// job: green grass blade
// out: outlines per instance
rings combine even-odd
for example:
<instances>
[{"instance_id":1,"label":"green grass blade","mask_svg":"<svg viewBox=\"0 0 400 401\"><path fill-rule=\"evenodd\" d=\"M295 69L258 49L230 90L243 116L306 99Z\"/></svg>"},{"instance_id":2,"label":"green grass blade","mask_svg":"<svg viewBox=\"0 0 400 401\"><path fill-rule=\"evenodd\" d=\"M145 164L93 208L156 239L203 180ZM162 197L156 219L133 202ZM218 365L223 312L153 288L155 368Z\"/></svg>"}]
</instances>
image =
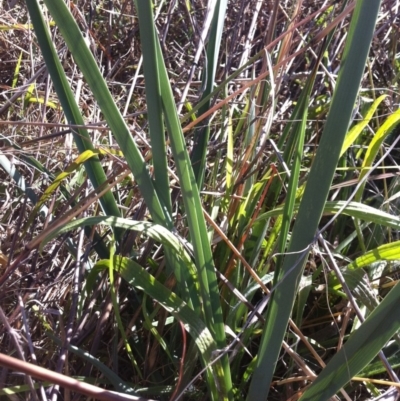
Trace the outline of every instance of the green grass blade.
<instances>
[{"instance_id":1,"label":"green grass blade","mask_svg":"<svg viewBox=\"0 0 400 401\"><path fill-rule=\"evenodd\" d=\"M202 208L199 190L195 180L189 157L184 140L171 89L164 64L162 64L162 86L163 104L168 131L170 136L172 152L174 156L178 176L180 181L183 199L188 222L191 240L195 255L196 264L198 271L204 306L208 311L207 326L215 335L218 346L222 348L226 346L226 342L225 331L217 281L214 265L212 251L208 237L207 230ZM232 386L228 359L225 355L222 359L224 371L224 378L226 387L229 394ZM161 55L160 47L159 50L159 55Z\"/></svg>"},{"instance_id":2,"label":"green grass blade","mask_svg":"<svg viewBox=\"0 0 400 401\"><path fill-rule=\"evenodd\" d=\"M390 261L395 261L400 259L400 241L397 241L389 243L380 246L367 252L358 258L353 262L346 267L352 269L357 269L365 267L370 265L375 262L383 260Z\"/></svg>"},{"instance_id":3,"label":"green grass blade","mask_svg":"<svg viewBox=\"0 0 400 401\"><path fill-rule=\"evenodd\" d=\"M364 119L353 127L346 135L342 148L340 156L342 156L346 151L356 140L365 128L369 123L376 111L379 105L388 95L383 95L376 99L373 103L369 109Z\"/></svg>"},{"instance_id":4,"label":"green grass blade","mask_svg":"<svg viewBox=\"0 0 400 401\"><path fill-rule=\"evenodd\" d=\"M177 174L179 178L191 240L193 247L204 310L206 324L208 328L215 336L218 345L221 349L226 346L226 340L218 287L215 271L210 243L208 238L207 229L203 213L199 191L194 176L177 112L174 99L163 59L159 42L156 37L157 63L160 79L162 102L166 124L169 135L171 148L175 161ZM226 388L231 392L231 385L228 358L223 356L222 361L224 368L224 377ZM150 10L146 15L148 19L143 22L154 25ZM138 2L138 7L151 7L148 2Z\"/></svg>"},{"instance_id":5,"label":"green grass blade","mask_svg":"<svg viewBox=\"0 0 400 401\"><path fill-rule=\"evenodd\" d=\"M65 4L62 0L46 0L45 3L56 23L73 56L75 61L82 72L96 99L103 114L121 149L132 172L133 173L152 216L155 222L172 227L172 219L165 207L163 207L153 185L153 182L141 153L137 147L128 128L107 87L105 80L101 74L93 56L86 44L82 35L73 17ZM29 0L29 2L35 2L35 0Z\"/></svg>"},{"instance_id":6,"label":"green grass blade","mask_svg":"<svg viewBox=\"0 0 400 401\"><path fill-rule=\"evenodd\" d=\"M344 346L332 359L302 396L299 401L314 401L327 400L332 396L354 376L370 363L372 360L398 330L400 323L400 308L398 307L400 299L400 285L396 285L379 305L359 328L350 337Z\"/></svg>"},{"instance_id":7,"label":"green grass blade","mask_svg":"<svg viewBox=\"0 0 400 401\"><path fill-rule=\"evenodd\" d=\"M117 227L126 230L132 230L145 233L148 236L154 240L159 242L174 252L185 264L187 269L192 273L195 282L197 281L196 276L197 275L196 268L192 261L191 257L185 249L180 239L163 226L153 223L145 221L136 221L128 219L108 216L98 216L94 217L89 217L75 220L57 228L46 236L40 244L41 250L44 245L59 235L70 231L79 227L91 226L99 224L109 225L111 227Z\"/></svg>"},{"instance_id":8,"label":"green grass blade","mask_svg":"<svg viewBox=\"0 0 400 401\"><path fill-rule=\"evenodd\" d=\"M304 144L310 95L319 66L319 58L314 67L313 72L308 80L299 100L300 106L299 112L300 121L295 123L292 135L295 139L295 146L288 187L283 213L282 223L279 228L280 232L278 240L278 246L277 251L280 255L277 257L277 261L275 273L275 280L279 277L281 266L283 259L283 254L286 248L290 225L292 224L293 213L296 199L296 195L298 191L298 185L303 155Z\"/></svg>"},{"instance_id":9,"label":"green grass blade","mask_svg":"<svg viewBox=\"0 0 400 401\"><path fill-rule=\"evenodd\" d=\"M170 137L172 152L175 160L177 172L180 182L185 209L195 256L196 264L198 268L203 291L203 296L206 303L205 308L208 315L207 321L212 325L222 325L222 317L220 317L220 323L216 323L214 319L214 315L218 315L220 310L219 293L218 295L217 283L210 244L208 238L206 226L201 203L200 195L190 163L190 159L187 151L173 98L171 89L164 64L159 57L160 70L162 89L162 95L164 111L167 127ZM224 344L225 338L225 334L217 335ZM161 50L157 53L161 56Z\"/></svg>"},{"instance_id":10,"label":"green grass blade","mask_svg":"<svg viewBox=\"0 0 400 401\"><path fill-rule=\"evenodd\" d=\"M170 214L172 213L172 209L169 184L166 146L164 132L161 96L160 82L158 70L156 51L156 35L153 22L153 16L151 4L147 1L148 7L137 6L143 59L143 70L145 78L146 95L150 136L151 140L155 180L154 184L157 189L160 198ZM141 5L144 0L137 0Z\"/></svg>"},{"instance_id":11,"label":"green grass blade","mask_svg":"<svg viewBox=\"0 0 400 401\"><path fill-rule=\"evenodd\" d=\"M203 363L206 364L213 359L217 350L217 346L210 332L203 322L185 302L161 284L143 268L135 262L123 257L114 257L114 266L116 270L128 283L134 287L142 290L161 305L176 318L184 324L186 329L195 342L202 356ZM212 391L217 392L216 387L223 391L224 386L223 372L220 361L216 361L214 364L209 366L206 372L209 377L208 382L214 387ZM103 260L96 264L95 270L92 270L91 275L96 275L99 271L108 269L110 264L108 260ZM225 394L222 392L220 399L227 399ZM216 379L218 383L214 383Z\"/></svg>"},{"instance_id":12,"label":"green grass blade","mask_svg":"<svg viewBox=\"0 0 400 401\"><path fill-rule=\"evenodd\" d=\"M207 61L203 75L203 82L205 85L205 89L202 96L202 100L210 95L213 90L216 70L218 63L218 58L222 33L223 29L227 5L228 4L227 0L217 0L211 25L209 41L207 47ZM204 177L205 165L205 161L210 131L209 125L206 122L204 128L195 130L194 143L192 155L191 157L194 175L199 189L201 189ZM199 110L199 114L201 115L209 109L211 102L210 98Z\"/></svg>"},{"instance_id":13,"label":"green grass blade","mask_svg":"<svg viewBox=\"0 0 400 401\"><path fill-rule=\"evenodd\" d=\"M272 295L266 318L267 323L262 337L256 365L248 395L247 400L261 399L266 400L283 339L291 313L301 274L308 252L304 252L313 243L318 224L321 217L348 127L364 69L380 5L379 1L360 0L357 4L352 19L343 57L342 64L327 121L315 159L312 166L293 231L288 253L285 258L280 278L286 278L276 289Z\"/></svg>"},{"instance_id":14,"label":"green grass blade","mask_svg":"<svg viewBox=\"0 0 400 401\"><path fill-rule=\"evenodd\" d=\"M374 136L368 148L363 161L361 173L359 177L360 182L368 172L374 161L385 138L397 127L400 122L400 110L396 110L393 114L389 116L378 130ZM355 201L360 201L362 197L363 192L365 185L365 181L359 189L355 197Z\"/></svg>"},{"instance_id":15,"label":"green grass blade","mask_svg":"<svg viewBox=\"0 0 400 401\"><path fill-rule=\"evenodd\" d=\"M126 351L130 360L138 375L142 380L143 378L137 362L134 357L129 341L124 328L120 313L120 310L116 292L115 290L114 273L114 269L115 241L113 240L110 245L110 258L108 261L108 268L110 284L110 290L111 298L113 306L114 313L117 324L119 330L125 346Z\"/></svg>"},{"instance_id":16,"label":"green grass blade","mask_svg":"<svg viewBox=\"0 0 400 401\"><path fill-rule=\"evenodd\" d=\"M335 215L338 213L353 217L370 222L399 230L400 226L400 218L394 215L361 203L356 202L338 201L327 201L323 210L323 215ZM271 217L279 216L283 214L283 207L278 207L259 216L256 221L268 220ZM295 206L295 211L298 210L300 205L297 203Z\"/></svg>"},{"instance_id":17,"label":"green grass blade","mask_svg":"<svg viewBox=\"0 0 400 401\"><path fill-rule=\"evenodd\" d=\"M64 112L69 124L84 125L84 121L66 77L64 70L58 58L38 4L36 0L26 0L29 13L32 20L37 38L56 91L58 95ZM102 167L97 157L86 162L85 167L92 184L96 188L106 181L106 177ZM79 151L81 154L86 150L94 150L88 131L80 128L73 131L73 135ZM119 216L120 214L117 204L111 192L107 192L100 200L102 206L105 213L109 215Z\"/></svg>"}]
</instances>

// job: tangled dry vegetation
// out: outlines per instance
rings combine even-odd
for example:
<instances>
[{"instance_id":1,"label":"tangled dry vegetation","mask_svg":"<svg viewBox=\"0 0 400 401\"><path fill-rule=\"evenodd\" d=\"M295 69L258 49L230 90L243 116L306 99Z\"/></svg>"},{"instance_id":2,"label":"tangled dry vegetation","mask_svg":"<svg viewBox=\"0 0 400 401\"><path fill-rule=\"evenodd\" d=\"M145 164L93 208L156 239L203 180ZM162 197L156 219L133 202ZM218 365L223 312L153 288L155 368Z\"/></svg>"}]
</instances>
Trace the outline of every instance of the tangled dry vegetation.
<instances>
[{"instance_id":1,"label":"tangled dry vegetation","mask_svg":"<svg viewBox=\"0 0 400 401\"><path fill-rule=\"evenodd\" d=\"M117 276L113 283L117 297L121 322L129 338L135 363L131 358L119 333L108 275L103 274L89 294L83 292L87 273L100 258L95 246L102 241L109 245L112 230L103 228L67 233L55 238L39 249L40 235L53 225L65 223L64 217L73 209L79 218L103 214L100 207L90 194L93 189L82 166L70 167L78 155L62 109L48 73L23 0L2 0L0 4L0 162L0 351L54 371L81 378L106 388L110 384L104 373L81 355L62 345L68 336L71 345L89 353L118 374L121 379L140 388L142 396L164 400L176 398L193 377L201 371L200 361L185 373L182 345L187 343L189 355L196 355L181 326L172 324L166 311ZM242 233L237 213L250 187L265 176L276 156L274 146L279 141L318 56L319 45L326 37L320 34L336 20L337 28L318 74L311 94L301 182L305 182L316 150L334 89L351 13L341 2L313 1L270 1L240 0L230 2L225 20L216 78L216 86L265 48L268 55L259 57L225 87L213 104L236 92L227 109L219 108L211 115L211 130L202 195L203 205L216 223L252 266L264 266L258 273L273 273L275 258L261 250L254 261L248 244L262 234L267 242L270 230ZM151 161L140 38L135 6L133 0L101 1L77 0L68 4L101 70L117 106L122 113L145 160ZM327 267L322 251L315 249L304 273L304 310L292 316L301 334L288 332L287 340L299 359L295 364L287 352L282 352L275 374L269 399L296 400L307 379L299 367L299 360L318 372L320 367L303 343L295 344L299 334L312 345L325 364L346 339L355 321L353 309L343 293L328 290ZM207 5L203 0L171 1L155 5L156 24L165 61L180 117L185 116L198 102L203 91L201 73L207 60L204 51L196 52L201 45ZM113 190L123 216L138 221L151 219L135 179L127 171L123 154L111 134L98 104L51 18L47 13L52 39L96 149L102 150L100 161L108 177L122 179ZM353 120L361 119L373 102L382 94L386 96L372 122L374 129L399 108L399 1L383 0ZM354 240L358 233L348 219L340 217L324 234L342 267L364 251L398 238L398 231L374 228L364 233L366 250ZM116 252L133 258L170 289L174 289L177 280L166 267L163 248L153 240L132 231L125 234ZM388 169L375 171L366 185L364 201L398 215L396 195L399 155L397 146L388 157ZM84 399L76 393L45 383L34 390L19 391L17 385L28 385L24 376L4 368L0 374L0 388L11 387L10 399ZM346 200L357 183L357 153L368 146L371 136L368 127L360 137L342 170L338 169L330 199ZM242 294L250 283L248 272L243 281L233 272L242 262L230 252L218 234L212 238L216 267ZM174 160L169 158L174 224L181 239L189 238ZM234 132L232 175L235 190L229 199L222 198L227 185L224 163L230 151L222 134L228 119ZM388 388L377 384L352 382L346 389L349 399L371 399ZM244 377L252 358L245 353L235 367L236 399L244 399L248 384ZM396 279L397 265L394 261L376 276L377 297L382 297ZM275 200L268 196L268 187L275 185L271 181L251 219L285 202L285 186ZM220 286L223 309L233 329L240 326L229 313L232 307L232 287ZM205 384L199 374L183 399L206 399ZM253 85L248 91L241 91L252 79L273 70L273 83L267 78L262 81L270 90L268 99L262 98L265 88ZM255 356L260 342L256 329L246 344L246 351ZM250 142L249 129L262 132L273 141ZM70 172L59 187L48 190L54 179L69 168ZM246 117L249 97L258 102L249 121ZM227 203L225 216L216 209L216 199ZM193 129L185 132L188 149L193 145ZM398 136L396 128L385 140L388 147ZM253 306L262 297L259 289L249 300ZM376 378L388 379L385 369L377 368ZM393 368L400 365L395 352ZM326 12L309 18L324 7Z\"/></svg>"}]
</instances>

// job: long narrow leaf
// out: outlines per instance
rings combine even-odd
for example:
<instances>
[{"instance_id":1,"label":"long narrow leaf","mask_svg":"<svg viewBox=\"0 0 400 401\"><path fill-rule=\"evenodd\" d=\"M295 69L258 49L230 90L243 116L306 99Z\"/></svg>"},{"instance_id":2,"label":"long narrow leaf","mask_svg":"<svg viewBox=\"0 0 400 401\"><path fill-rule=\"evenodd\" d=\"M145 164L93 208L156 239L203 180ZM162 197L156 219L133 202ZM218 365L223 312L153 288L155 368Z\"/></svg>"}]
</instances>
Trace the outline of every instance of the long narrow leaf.
<instances>
[{"instance_id":1,"label":"long narrow leaf","mask_svg":"<svg viewBox=\"0 0 400 401\"><path fill-rule=\"evenodd\" d=\"M44 246L44 245L59 235L70 231L79 227L91 226L99 224L104 224L113 227L117 227L126 230L132 230L142 232L154 240L159 242L176 253L177 256L183 260L187 268L195 278L197 272L191 258L184 246L177 236L176 236L163 226L154 223L143 221L136 221L128 219L108 216L97 216L95 217L89 217L75 220L57 228L46 236L40 244L41 250Z\"/></svg>"},{"instance_id":2,"label":"long narrow leaf","mask_svg":"<svg viewBox=\"0 0 400 401\"><path fill-rule=\"evenodd\" d=\"M391 115L387 118L383 124L378 130L372 140L368 148L363 161L361 173L359 177L359 181L361 181L368 171L368 168L372 166L373 162L377 155L381 145L385 139L393 130L400 122L400 110L397 110ZM364 182L357 192L355 200L360 201L365 186Z\"/></svg>"},{"instance_id":3,"label":"long narrow leaf","mask_svg":"<svg viewBox=\"0 0 400 401\"><path fill-rule=\"evenodd\" d=\"M151 7L145 7L137 6L143 58L143 70L145 78L147 107L151 141L155 180L154 184L157 189L157 193L170 214L172 211L168 173L166 145L165 140L163 122L161 96L160 82L157 63L155 30L152 21L153 17ZM138 0L140 4L144 0Z\"/></svg>"},{"instance_id":4,"label":"long narrow leaf","mask_svg":"<svg viewBox=\"0 0 400 401\"><path fill-rule=\"evenodd\" d=\"M139 186L146 203L155 222L172 227L172 219L166 208L162 206L159 197L154 188L152 180L144 160L134 141L130 131L114 101L100 72L95 60L86 43L74 19L63 0L45 0L45 3L61 32L77 64L81 70L96 99L103 114L119 145L125 156L127 162ZM36 0L28 0L28 3L33 2L36 4Z\"/></svg>"},{"instance_id":5,"label":"long narrow leaf","mask_svg":"<svg viewBox=\"0 0 400 401\"><path fill-rule=\"evenodd\" d=\"M363 130L368 124L372 118L376 110L379 105L386 97L386 95L383 95L376 99L369 109L364 119L352 128L346 135L341 152L341 157L345 153L347 149L351 146L362 132Z\"/></svg>"},{"instance_id":6,"label":"long narrow leaf","mask_svg":"<svg viewBox=\"0 0 400 401\"><path fill-rule=\"evenodd\" d=\"M352 19L343 57L342 66L338 79L326 125L321 140L310 174L293 231L288 253L285 258L280 278L285 277L285 285L277 287L272 295L267 313L267 324L264 330L257 359L256 365L247 400L260 399L266 400L283 339L288 323L301 274L308 252L304 252L312 244L323 210L348 127L372 38L376 20L380 5L380 1L361 0L357 4Z\"/></svg>"},{"instance_id":7,"label":"long narrow leaf","mask_svg":"<svg viewBox=\"0 0 400 401\"><path fill-rule=\"evenodd\" d=\"M199 190L195 180L178 115L167 73L158 40L156 40L157 52L157 61L160 79L163 109L172 151L175 161L177 174L179 178L189 229L191 242L192 242L201 291L207 327L215 336L218 345L221 349L226 346L226 339L218 287L210 244L202 208ZM223 360L225 386L229 394L232 387L228 358L224 355ZM148 3L139 1L138 5L150 7ZM146 22L153 24L153 18Z\"/></svg>"},{"instance_id":8,"label":"long narrow leaf","mask_svg":"<svg viewBox=\"0 0 400 401\"><path fill-rule=\"evenodd\" d=\"M26 2L34 27L37 38L45 60L48 69L68 122L75 125L84 125L84 121L71 89L60 61L58 58L40 9L37 0L26 0ZM106 176L98 158L98 156L85 162L85 168L92 183L95 188L106 182ZM80 128L72 131L74 139L81 154L86 150L94 150L89 134L85 129ZM100 200L102 206L105 213L109 215L119 216L120 214L117 204L111 192L107 192Z\"/></svg>"},{"instance_id":9,"label":"long narrow leaf","mask_svg":"<svg viewBox=\"0 0 400 401\"><path fill-rule=\"evenodd\" d=\"M277 259L275 278L279 277L283 256L282 256L286 248L287 240L290 226L292 221L296 196L298 189L298 184L302 159L307 120L309 100L311 92L319 66L321 56L325 50L323 46L320 52L320 55L314 66L313 71L308 80L299 100L300 106L299 112L301 117L299 122L295 122L292 134L296 142L290 174L286 200L285 202L282 219L282 223L279 228L280 232L278 240L278 247L277 252L280 254Z\"/></svg>"},{"instance_id":10,"label":"long narrow leaf","mask_svg":"<svg viewBox=\"0 0 400 401\"><path fill-rule=\"evenodd\" d=\"M394 215L361 203L356 202L336 201L327 201L323 209L323 215L335 215L340 212L345 215L353 217L370 222L399 230L400 228L400 218ZM271 217L279 216L283 214L283 207L278 207L259 216L256 221L269 219ZM294 210L297 211L300 205L299 204L295 204Z\"/></svg>"},{"instance_id":11,"label":"long narrow leaf","mask_svg":"<svg viewBox=\"0 0 400 401\"><path fill-rule=\"evenodd\" d=\"M344 346L332 359L319 375L312 385L308 388L300 399L302 401L314 401L327 400L332 396L354 376L364 368L378 353L398 330L400 323L400 308L398 307L400 299L400 285L396 285L379 305L366 320L350 337Z\"/></svg>"},{"instance_id":12,"label":"long narrow leaf","mask_svg":"<svg viewBox=\"0 0 400 401\"><path fill-rule=\"evenodd\" d=\"M207 46L207 62L203 74L203 83L205 83L205 88L201 100L209 96L213 89L216 69L218 64L218 56L228 0L217 0L215 4L213 17L211 26L209 42ZM195 133L193 150L191 159L195 178L199 189L201 189L204 176L204 171L206 152L210 133L210 129L208 124L203 128L197 129ZM211 102L210 98L199 110L199 114L201 115L209 109Z\"/></svg>"},{"instance_id":13,"label":"long narrow leaf","mask_svg":"<svg viewBox=\"0 0 400 401\"><path fill-rule=\"evenodd\" d=\"M365 267L375 262L383 260L390 261L396 261L400 259L400 241L397 241L382 245L378 247L367 252L358 258L353 262L347 266L350 269L357 269Z\"/></svg>"}]
</instances>

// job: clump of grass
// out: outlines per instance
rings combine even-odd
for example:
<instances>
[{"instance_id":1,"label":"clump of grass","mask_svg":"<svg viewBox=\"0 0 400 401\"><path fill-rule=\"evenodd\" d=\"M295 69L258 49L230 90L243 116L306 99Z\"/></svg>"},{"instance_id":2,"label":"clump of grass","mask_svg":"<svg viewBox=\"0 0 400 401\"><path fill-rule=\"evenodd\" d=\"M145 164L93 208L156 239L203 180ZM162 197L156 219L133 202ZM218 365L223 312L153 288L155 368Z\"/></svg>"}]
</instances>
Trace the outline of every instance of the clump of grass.
<instances>
[{"instance_id":1,"label":"clump of grass","mask_svg":"<svg viewBox=\"0 0 400 401\"><path fill-rule=\"evenodd\" d=\"M115 391L128 398L243 400L264 399L310 400L375 397L385 391L381 378L396 386L398 307L399 290L393 278L398 269L397 164L397 131L398 115L396 31L391 28L397 5L385 1L316 5L305 0L286 5L247 1L233 4L221 0L204 8L200 2L149 3L141 0L94 4L44 0L43 6L34 1L18 2L4 14L0 40L9 46L11 70L3 64L2 141L0 160L3 177L1 264L2 308L1 355L18 353L19 358L50 369L40 377L22 363L19 369L34 377L26 382L11 374L1 375L1 393L24 398L80 398L76 382L68 385L51 371L80 379L85 396L96 394L88 383ZM0 365L16 369L7 358L0 358ZM25 336L13 337L14 329L21 329Z\"/></svg>"}]
</instances>

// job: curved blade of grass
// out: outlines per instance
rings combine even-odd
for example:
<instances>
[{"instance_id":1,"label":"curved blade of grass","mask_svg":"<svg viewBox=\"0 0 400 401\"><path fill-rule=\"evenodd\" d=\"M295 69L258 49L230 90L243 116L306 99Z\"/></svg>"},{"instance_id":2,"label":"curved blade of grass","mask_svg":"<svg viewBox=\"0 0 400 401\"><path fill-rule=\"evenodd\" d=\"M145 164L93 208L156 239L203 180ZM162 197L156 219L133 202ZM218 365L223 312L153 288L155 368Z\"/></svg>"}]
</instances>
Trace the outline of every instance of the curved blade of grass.
<instances>
[{"instance_id":1,"label":"curved blade of grass","mask_svg":"<svg viewBox=\"0 0 400 401\"><path fill-rule=\"evenodd\" d=\"M212 253L198 187L194 175L177 112L172 91L163 59L159 42L157 40L157 51L164 115L170 139L171 148L175 161L177 173L180 183L192 243L198 272L206 323L208 328L215 336L218 347L222 348L226 347L226 338L217 280ZM221 358L224 371L225 384L230 395L232 384L228 359L226 355Z\"/></svg>"},{"instance_id":2,"label":"curved blade of grass","mask_svg":"<svg viewBox=\"0 0 400 401\"><path fill-rule=\"evenodd\" d=\"M59 99L68 122L75 125L84 125L84 121L71 89L68 81L51 39L38 4L36 0L26 0L27 7L34 26L37 39ZM85 168L90 179L95 189L106 182L106 176L97 156L85 163ZM91 140L87 130L81 128L72 130L74 139L80 153L82 153L86 150L94 150ZM117 204L111 192L107 192L100 200L103 209L105 214L110 215L119 216L120 214Z\"/></svg>"},{"instance_id":3,"label":"curved blade of grass","mask_svg":"<svg viewBox=\"0 0 400 401\"><path fill-rule=\"evenodd\" d=\"M110 245L110 259L108 260L109 264L108 268L110 284L110 291L113 307L115 318L117 322L117 325L124 343L126 351L131 362L139 377L143 379L142 375L137 362L134 357L132 350L125 331L119 311L119 305L117 300L117 296L114 285L114 265L115 245L115 241L112 241Z\"/></svg>"},{"instance_id":4,"label":"curved blade of grass","mask_svg":"<svg viewBox=\"0 0 400 401\"><path fill-rule=\"evenodd\" d=\"M388 227L391 227L398 230L400 227L400 218L394 215L392 215L383 211L361 203L356 202L338 201L329 201L324 204L323 213L325 215L330 214L334 215L340 212L342 214L346 215L370 222ZM269 219L271 217L279 216L283 214L283 205L260 215L256 221ZM295 211L299 209L300 205L298 202L294 209Z\"/></svg>"},{"instance_id":5,"label":"curved blade of grass","mask_svg":"<svg viewBox=\"0 0 400 401\"><path fill-rule=\"evenodd\" d=\"M281 266L283 259L283 255L287 245L287 240L290 226L292 223L295 201L298 190L298 184L304 148L304 144L310 96L319 66L321 58L325 50L324 46L323 46L313 69L312 73L308 79L299 99L299 107L300 121L294 123L294 128L292 133L292 137L295 138L293 160L290 173L288 189L283 211L282 220L279 228L280 230L277 249L278 255L276 264L274 285L280 274Z\"/></svg>"},{"instance_id":6,"label":"curved blade of grass","mask_svg":"<svg viewBox=\"0 0 400 401\"><path fill-rule=\"evenodd\" d=\"M169 184L166 146L164 132L161 97L160 81L157 62L155 39L156 35L154 24L145 23L149 20L153 18L151 7L142 7L137 7L143 60L143 71L145 79L145 83L149 128L151 141L155 180L154 184L157 189L157 193L171 215L172 209ZM143 0L136 0L140 3Z\"/></svg>"},{"instance_id":7,"label":"curved blade of grass","mask_svg":"<svg viewBox=\"0 0 400 401\"><path fill-rule=\"evenodd\" d=\"M91 158L97 157L100 153L100 151L94 150L86 150L77 157L65 170L60 173L46 189L35 206L28 221L27 226L30 226L30 224L33 220L37 212L50 198L57 189L61 185L63 180L65 179L78 169L79 169L81 165L85 163Z\"/></svg>"},{"instance_id":8,"label":"curved blade of grass","mask_svg":"<svg viewBox=\"0 0 400 401\"><path fill-rule=\"evenodd\" d=\"M400 110L396 110L393 114L389 116L378 130L371 141L370 145L369 145L363 161L361 173L359 177L360 182L367 173L369 169L372 165L379 151L380 147L385 139L393 130L400 122ZM363 183L357 192L355 199L356 201L360 201L362 196L365 185L365 183Z\"/></svg>"},{"instance_id":9,"label":"curved blade of grass","mask_svg":"<svg viewBox=\"0 0 400 401\"><path fill-rule=\"evenodd\" d=\"M400 110L398 110L389 116L383 124L378 130L372 139L365 154L362 166L361 172L358 178L361 184L356 193L355 198L356 201L361 201L364 190L367 181L362 181L368 171L372 166L378 152L384 140L392 131L397 125L400 121ZM354 222L361 250L364 252L366 251L366 245L364 241L364 237L361 229L357 220ZM374 236L374 242L378 237L379 236Z\"/></svg>"},{"instance_id":10,"label":"curved blade of grass","mask_svg":"<svg viewBox=\"0 0 400 401\"><path fill-rule=\"evenodd\" d=\"M99 224L102 224L127 230L132 230L141 232L170 249L180 258L184 261L186 267L190 272L194 278L194 282L198 282L196 277L197 273L196 268L192 261L191 256L189 255L180 239L163 226L153 223L145 221L136 221L123 218L108 216L98 216L94 217L83 218L75 220L57 228L44 238L40 245L40 250L43 249L44 245L59 235L80 227L91 226Z\"/></svg>"},{"instance_id":11,"label":"curved blade of grass","mask_svg":"<svg viewBox=\"0 0 400 401\"><path fill-rule=\"evenodd\" d=\"M104 116L123 153L130 168L139 186L146 203L155 222L172 227L172 218L165 206L161 202L158 194L155 189L147 167L143 158L133 139L132 135L129 130L107 87L105 80L101 74L94 58L92 54L87 46L75 20L68 9L63 0L45 0L45 3L56 23L67 45L73 56L75 61L82 72L95 97ZM30 3L36 3L36 0L26 0Z\"/></svg>"},{"instance_id":12,"label":"curved blade of grass","mask_svg":"<svg viewBox=\"0 0 400 401\"><path fill-rule=\"evenodd\" d=\"M356 331L352 333L344 346L331 360L301 397L299 401L314 401L327 400L348 382L372 360L398 330L400 323L400 308L398 307L400 299L400 286L398 283L379 305Z\"/></svg>"},{"instance_id":13,"label":"curved blade of grass","mask_svg":"<svg viewBox=\"0 0 400 401\"><path fill-rule=\"evenodd\" d=\"M156 62L160 79L162 104L172 152L175 160L177 174L179 178L189 229L192 244L198 273L198 280L200 287L206 325L211 332L215 336L218 347L222 348L226 346L226 340L219 294L212 254L198 188L195 180L178 115L168 76L162 54L160 44L156 36L155 43L157 60L151 59L152 64ZM143 20L139 23L146 25L154 26L154 22L150 3L146 1L138 1L138 7L147 8L146 12L141 12ZM222 359L224 370L225 386L230 393L232 386L228 359L225 355ZM189 295L199 298L198 293Z\"/></svg>"},{"instance_id":14,"label":"curved blade of grass","mask_svg":"<svg viewBox=\"0 0 400 401\"><path fill-rule=\"evenodd\" d=\"M209 41L207 45L207 60L203 75L203 84L205 84L205 88L201 100L207 97L212 92L214 84L216 70L218 63L218 58L227 5L229 1L225 0L217 0L215 5L213 18L211 25ZM204 176L205 166L205 161L210 131L209 124L206 121L203 128L195 130L193 149L191 157L194 175L199 189L201 189ZM200 115L209 110L211 102L210 98L199 110Z\"/></svg>"},{"instance_id":15,"label":"curved blade of grass","mask_svg":"<svg viewBox=\"0 0 400 401\"><path fill-rule=\"evenodd\" d=\"M400 260L400 241L396 241L391 243L385 244L378 247L367 252L355 260L347 266L350 269L359 269L381 260L391 261Z\"/></svg>"},{"instance_id":16,"label":"curved blade of grass","mask_svg":"<svg viewBox=\"0 0 400 401\"><path fill-rule=\"evenodd\" d=\"M121 257L114 257L114 268L130 285L143 291L161 305L177 319L183 323L195 342L202 356L203 362L206 365L214 359L213 357L217 351L217 346L213 339L213 337L203 322L186 303L160 283L144 269L134 261ZM224 386L223 372L220 361L216 361L214 364L209 366L206 371L209 384L213 386L212 391L218 394L217 387L223 392L219 394L222 398L215 399L227 400L226 390ZM96 264L96 273L103 269L106 270L110 266L109 260L102 260Z\"/></svg>"},{"instance_id":17,"label":"curved blade of grass","mask_svg":"<svg viewBox=\"0 0 400 401\"><path fill-rule=\"evenodd\" d=\"M327 121L315 159L312 166L298 214L293 230L288 252L284 260L280 279L285 278L284 282L277 286L272 294L266 318L267 323L263 333L257 358L256 366L250 386L247 400L266 400L285 332L288 324L304 263L308 254L305 250L313 243L318 224L321 217L348 127L372 38L376 20L380 5L380 1L359 0L357 4L352 18L343 56L342 64Z\"/></svg>"},{"instance_id":18,"label":"curved blade of grass","mask_svg":"<svg viewBox=\"0 0 400 401\"><path fill-rule=\"evenodd\" d=\"M340 155L341 157L345 153L348 148L352 145L364 129L368 124L372 118L376 110L379 105L388 95L382 95L373 102L366 115L364 119L353 127L346 135Z\"/></svg>"}]
</instances>

